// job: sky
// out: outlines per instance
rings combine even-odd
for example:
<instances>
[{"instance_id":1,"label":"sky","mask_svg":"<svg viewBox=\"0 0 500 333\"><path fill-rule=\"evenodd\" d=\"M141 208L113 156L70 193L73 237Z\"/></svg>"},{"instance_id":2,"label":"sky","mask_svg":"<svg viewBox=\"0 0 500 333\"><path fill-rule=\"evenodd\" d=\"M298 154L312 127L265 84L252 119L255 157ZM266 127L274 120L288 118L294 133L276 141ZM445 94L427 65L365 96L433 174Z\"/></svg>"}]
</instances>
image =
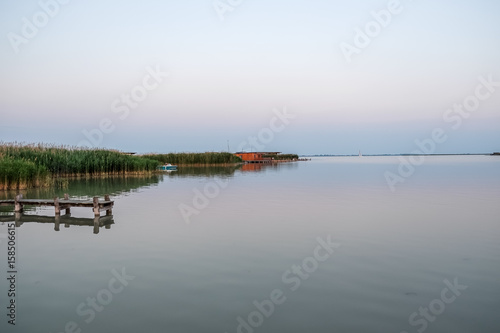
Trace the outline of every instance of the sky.
<instances>
[{"instance_id":1,"label":"sky","mask_svg":"<svg viewBox=\"0 0 500 333\"><path fill-rule=\"evenodd\" d=\"M259 150L306 154L388 154L419 152L444 153L486 153L500 150L500 2L489 0L468 1L462 0L381 0L183 0L102 1L52 0L1 0L0 8L0 141L98 147L145 153Z\"/></svg>"}]
</instances>

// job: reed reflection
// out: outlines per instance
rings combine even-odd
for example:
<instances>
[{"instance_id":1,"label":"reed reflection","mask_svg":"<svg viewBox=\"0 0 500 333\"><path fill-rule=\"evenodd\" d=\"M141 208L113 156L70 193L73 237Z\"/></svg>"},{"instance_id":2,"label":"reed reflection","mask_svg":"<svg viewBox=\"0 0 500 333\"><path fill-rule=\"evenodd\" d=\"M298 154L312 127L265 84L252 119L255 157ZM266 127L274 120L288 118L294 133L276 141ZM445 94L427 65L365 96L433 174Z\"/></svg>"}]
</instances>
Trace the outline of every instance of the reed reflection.
<instances>
[{"instance_id":1,"label":"reed reflection","mask_svg":"<svg viewBox=\"0 0 500 333\"><path fill-rule=\"evenodd\" d=\"M135 192L139 189L158 185L163 180L164 174L152 174L148 175L117 175L98 177L64 178L64 185L59 187L41 188L34 188L17 191L0 191L0 200L5 200L14 198L18 194L22 194L26 198L44 198L63 197L65 193L70 193L72 197L83 198L83 197L102 196L109 194L113 196L122 195L127 195L128 193Z\"/></svg>"}]
</instances>

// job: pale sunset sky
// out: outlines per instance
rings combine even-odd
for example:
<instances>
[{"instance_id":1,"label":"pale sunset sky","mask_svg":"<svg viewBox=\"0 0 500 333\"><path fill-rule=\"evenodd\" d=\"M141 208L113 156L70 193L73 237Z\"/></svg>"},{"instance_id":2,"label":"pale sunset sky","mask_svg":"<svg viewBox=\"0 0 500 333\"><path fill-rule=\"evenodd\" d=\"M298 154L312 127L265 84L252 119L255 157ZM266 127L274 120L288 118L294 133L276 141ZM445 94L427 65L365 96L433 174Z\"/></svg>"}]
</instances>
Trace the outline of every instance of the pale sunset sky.
<instances>
[{"instance_id":1,"label":"pale sunset sky","mask_svg":"<svg viewBox=\"0 0 500 333\"><path fill-rule=\"evenodd\" d=\"M94 142L96 146L137 152L226 151L229 145L231 151L247 148L305 154L346 154L409 153L417 149L415 141L431 138L433 129L441 128L448 138L436 146L436 153L486 153L500 150L500 1L363 0L345 1L323 0L161 0L124 1L2 0L0 4L0 141L41 142L74 146ZM258 146L250 147L249 137L255 137Z\"/></svg>"}]
</instances>

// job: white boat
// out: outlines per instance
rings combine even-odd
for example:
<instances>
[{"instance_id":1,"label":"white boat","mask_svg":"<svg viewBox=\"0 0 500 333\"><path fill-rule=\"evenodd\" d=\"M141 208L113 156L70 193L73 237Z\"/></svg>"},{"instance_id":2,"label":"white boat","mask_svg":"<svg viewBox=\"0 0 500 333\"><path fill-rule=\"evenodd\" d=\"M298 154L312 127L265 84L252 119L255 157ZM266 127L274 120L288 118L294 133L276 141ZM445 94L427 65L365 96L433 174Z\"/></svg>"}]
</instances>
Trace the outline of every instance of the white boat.
<instances>
[{"instance_id":1,"label":"white boat","mask_svg":"<svg viewBox=\"0 0 500 333\"><path fill-rule=\"evenodd\" d=\"M165 164L159 167L159 170L164 171L173 171L177 170L177 166L173 165L169 163L165 163Z\"/></svg>"}]
</instances>

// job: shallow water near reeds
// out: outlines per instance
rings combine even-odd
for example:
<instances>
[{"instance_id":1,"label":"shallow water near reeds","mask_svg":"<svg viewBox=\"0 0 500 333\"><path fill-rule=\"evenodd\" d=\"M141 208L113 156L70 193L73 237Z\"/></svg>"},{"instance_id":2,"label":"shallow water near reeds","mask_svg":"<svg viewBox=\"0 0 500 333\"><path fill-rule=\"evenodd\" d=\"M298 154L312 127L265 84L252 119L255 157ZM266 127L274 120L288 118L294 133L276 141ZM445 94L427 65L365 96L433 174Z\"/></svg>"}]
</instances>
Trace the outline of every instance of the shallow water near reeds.
<instances>
[{"instance_id":1,"label":"shallow water near reeds","mask_svg":"<svg viewBox=\"0 0 500 333\"><path fill-rule=\"evenodd\" d=\"M392 192L383 177L386 170L397 174L400 161L397 157L328 157L267 167L253 166L221 168L181 168L176 172L143 178L138 177L74 180L63 190L42 189L23 192L26 198L50 198L68 193L75 199L110 194L115 202L112 217L94 224L92 210L72 207L71 217L62 217L59 224L55 223L53 208L28 208L16 229L16 326L8 325L7 234L10 211L4 207L0 208L1 332L183 332L420 332L499 332L500 325L500 156L436 156L426 158L421 166ZM4 191L0 196L11 198L13 193Z\"/></svg>"}]
</instances>

